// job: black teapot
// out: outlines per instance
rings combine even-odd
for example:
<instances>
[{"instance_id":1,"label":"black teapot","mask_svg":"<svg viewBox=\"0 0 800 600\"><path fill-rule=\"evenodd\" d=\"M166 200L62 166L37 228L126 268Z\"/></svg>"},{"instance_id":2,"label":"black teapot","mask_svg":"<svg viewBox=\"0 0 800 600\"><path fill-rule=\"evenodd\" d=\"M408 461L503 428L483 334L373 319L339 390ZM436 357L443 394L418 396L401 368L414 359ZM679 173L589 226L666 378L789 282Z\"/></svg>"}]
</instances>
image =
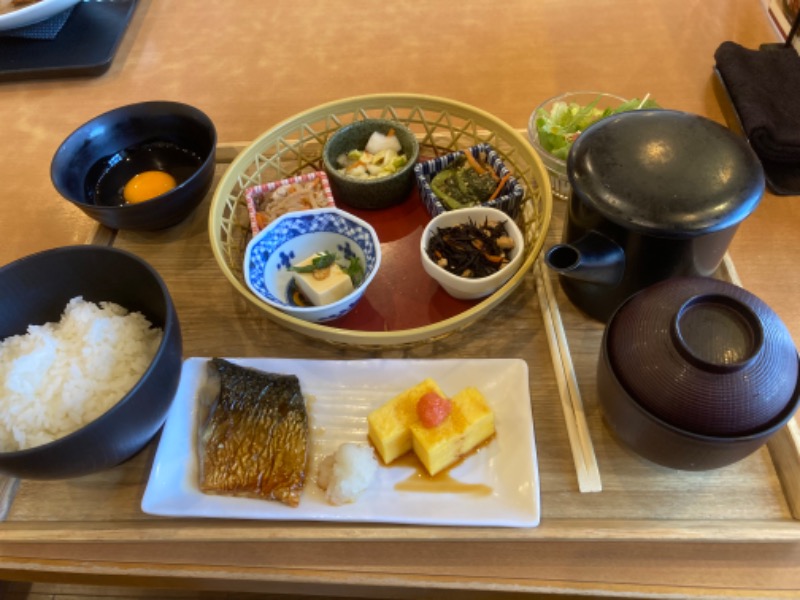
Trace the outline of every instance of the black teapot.
<instances>
[{"instance_id":1,"label":"black teapot","mask_svg":"<svg viewBox=\"0 0 800 600\"><path fill-rule=\"evenodd\" d=\"M627 297L657 282L676 276L710 276L719 266L739 224L756 208L764 192L765 178L760 162L745 140L719 124L698 115L670 110L645 110L622 113L596 122L579 136L568 155L567 170L572 190L561 243L547 250L544 261L559 274L560 284L572 302L590 316L604 322Z\"/></svg>"}]
</instances>

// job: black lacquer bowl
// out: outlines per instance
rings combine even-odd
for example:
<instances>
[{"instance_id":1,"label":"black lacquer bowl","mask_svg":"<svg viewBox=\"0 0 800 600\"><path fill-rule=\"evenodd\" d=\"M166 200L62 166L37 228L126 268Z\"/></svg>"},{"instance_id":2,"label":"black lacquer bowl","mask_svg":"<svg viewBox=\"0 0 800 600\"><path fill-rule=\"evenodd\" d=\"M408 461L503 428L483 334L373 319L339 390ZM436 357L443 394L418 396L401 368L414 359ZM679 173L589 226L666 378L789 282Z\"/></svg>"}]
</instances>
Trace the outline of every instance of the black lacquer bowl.
<instances>
[{"instance_id":1,"label":"black lacquer bowl","mask_svg":"<svg viewBox=\"0 0 800 600\"><path fill-rule=\"evenodd\" d=\"M662 465L685 470L707 470L736 462L761 447L796 411L800 398L797 350L785 325L763 301L738 286L711 278L689 277L668 280L649 287L625 301L606 325L597 372L598 394L607 424L618 438L643 457Z\"/></svg>"},{"instance_id":2,"label":"black lacquer bowl","mask_svg":"<svg viewBox=\"0 0 800 600\"><path fill-rule=\"evenodd\" d=\"M46 444L19 451L0 453L0 472L21 478L56 479L85 475L112 467L133 456L151 440L163 424L178 386L182 360L182 340L178 318L168 290L158 273L142 259L126 251L101 246L67 246L30 255L0 268L0 340L26 333L29 326L58 321L68 301L77 296L96 303L106 301L117 303L130 311L139 311L155 326L163 329L163 337L154 357L144 374L131 390L106 412L76 431Z\"/></svg>"},{"instance_id":3,"label":"black lacquer bowl","mask_svg":"<svg viewBox=\"0 0 800 600\"><path fill-rule=\"evenodd\" d=\"M112 229L137 230L157 230L172 226L183 220L200 204L212 184L215 166L216 130L210 118L195 107L176 102L152 101L123 106L100 115L76 129L58 148L51 163L51 179L58 192L90 217ZM142 202L125 203L121 194L125 184L138 174L145 171L161 171L171 174L177 185L167 192Z\"/></svg>"}]
</instances>

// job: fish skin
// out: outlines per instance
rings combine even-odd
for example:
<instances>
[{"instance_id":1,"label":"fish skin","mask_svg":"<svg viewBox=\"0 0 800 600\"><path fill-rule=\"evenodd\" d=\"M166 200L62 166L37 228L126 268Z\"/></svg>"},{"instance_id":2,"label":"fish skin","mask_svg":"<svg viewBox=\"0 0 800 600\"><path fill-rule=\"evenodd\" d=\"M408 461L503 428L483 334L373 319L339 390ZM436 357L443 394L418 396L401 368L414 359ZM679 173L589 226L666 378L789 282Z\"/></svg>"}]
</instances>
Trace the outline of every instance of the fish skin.
<instances>
[{"instance_id":1,"label":"fish skin","mask_svg":"<svg viewBox=\"0 0 800 600\"><path fill-rule=\"evenodd\" d=\"M210 408L208 416L200 429L200 489L205 493L258 497L278 501L293 507L298 506L305 482L308 453L308 417L298 378L294 375L274 374L239 366L220 358L213 358L209 364L209 369L220 378L220 391Z\"/></svg>"}]
</instances>

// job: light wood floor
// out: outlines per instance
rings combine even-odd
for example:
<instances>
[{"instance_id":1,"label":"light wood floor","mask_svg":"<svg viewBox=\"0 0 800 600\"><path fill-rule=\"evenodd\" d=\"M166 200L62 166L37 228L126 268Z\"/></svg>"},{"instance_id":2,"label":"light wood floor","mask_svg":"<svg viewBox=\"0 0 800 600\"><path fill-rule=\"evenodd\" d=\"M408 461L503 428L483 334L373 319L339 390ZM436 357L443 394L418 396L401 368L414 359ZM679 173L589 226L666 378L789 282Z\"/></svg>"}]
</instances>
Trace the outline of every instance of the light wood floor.
<instances>
[{"instance_id":1,"label":"light wood floor","mask_svg":"<svg viewBox=\"0 0 800 600\"><path fill-rule=\"evenodd\" d=\"M31 584L0 582L0 600L320 600L322 597L292 597L284 595L211 592L181 591L119 587L72 585L40 583ZM357 600L339 597L335 600Z\"/></svg>"},{"instance_id":2,"label":"light wood floor","mask_svg":"<svg viewBox=\"0 0 800 600\"><path fill-rule=\"evenodd\" d=\"M0 581L0 600L325 600L323 596L288 596L281 594L258 594L161 590L137 588L36 583L32 584ZM552 596L497 594L497 600L546 600ZM584 596L556 596L557 600L592 600ZM367 600L369 599L336 596L335 600ZM436 600L442 596L431 590L429 600ZM626 600L637 600L628 595ZM447 594L447 598L453 598L453 594ZM465 595L466 600L471 596Z\"/></svg>"},{"instance_id":3,"label":"light wood floor","mask_svg":"<svg viewBox=\"0 0 800 600\"><path fill-rule=\"evenodd\" d=\"M135 588L37 583L32 584L11 582L0 582L0 600L180 600L234 600L234 595L212 592L184 592L169 590L156 590ZM262 596L245 594L235 596L237 600L261 600ZM271 597L263 596L264 600Z\"/></svg>"},{"instance_id":4,"label":"light wood floor","mask_svg":"<svg viewBox=\"0 0 800 600\"><path fill-rule=\"evenodd\" d=\"M309 596L291 597L286 595L187 591L166 590L126 587L74 585L61 584L4 582L0 581L0 600L293 600L312 600ZM336 600L357 600L340 597ZM320 600L320 597L314 597L313 600Z\"/></svg>"}]
</instances>

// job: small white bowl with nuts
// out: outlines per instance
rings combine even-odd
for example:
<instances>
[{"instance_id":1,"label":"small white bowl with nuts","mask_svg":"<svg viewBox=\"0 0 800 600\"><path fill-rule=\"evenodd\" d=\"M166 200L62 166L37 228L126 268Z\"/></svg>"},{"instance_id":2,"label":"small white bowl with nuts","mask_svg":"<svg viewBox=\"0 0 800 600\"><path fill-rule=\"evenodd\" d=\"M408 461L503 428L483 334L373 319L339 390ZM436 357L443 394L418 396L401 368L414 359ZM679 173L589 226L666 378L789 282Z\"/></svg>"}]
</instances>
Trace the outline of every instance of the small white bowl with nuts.
<instances>
[{"instance_id":1,"label":"small white bowl with nuts","mask_svg":"<svg viewBox=\"0 0 800 600\"><path fill-rule=\"evenodd\" d=\"M437 281L447 293L457 299L472 300L489 296L505 284L522 265L524 254L524 238L517 224L504 212L490 207L476 206L441 213L430 221L422 233L420 245L422 265L427 274Z\"/></svg>"}]
</instances>

